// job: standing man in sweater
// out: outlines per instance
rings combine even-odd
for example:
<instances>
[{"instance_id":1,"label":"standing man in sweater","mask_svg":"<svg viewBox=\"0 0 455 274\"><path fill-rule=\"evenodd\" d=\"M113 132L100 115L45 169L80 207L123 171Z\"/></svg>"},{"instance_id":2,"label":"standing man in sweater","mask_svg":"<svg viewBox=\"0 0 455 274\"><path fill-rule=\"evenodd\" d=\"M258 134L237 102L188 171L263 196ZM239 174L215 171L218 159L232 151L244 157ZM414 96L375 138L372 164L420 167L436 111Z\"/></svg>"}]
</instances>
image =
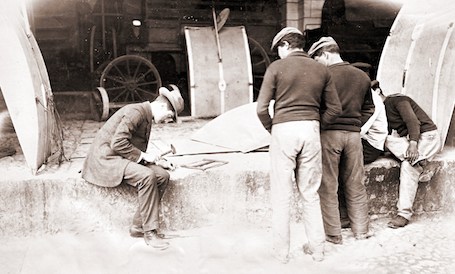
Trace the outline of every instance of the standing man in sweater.
<instances>
[{"instance_id":1,"label":"standing man in sweater","mask_svg":"<svg viewBox=\"0 0 455 274\"><path fill-rule=\"evenodd\" d=\"M303 51L304 43L304 36L297 28L286 27L275 36L272 42L272 50L277 48L280 59L272 63L266 71L257 101L257 114L265 129L271 132L270 154L271 164L270 178L271 186L271 199L273 211L273 256L283 263L287 263L290 245L290 204L293 194L293 185L294 179L301 195L303 204L303 218L308 241L304 248L305 253L313 255L313 260L318 261L323 260L323 254L324 234L318 190L321 182L322 167L321 163L320 122L324 125L330 124L341 111L341 106L330 74L326 68L313 60ZM275 99L273 120L268 111L270 102Z\"/></svg>"},{"instance_id":2,"label":"standing man in sweater","mask_svg":"<svg viewBox=\"0 0 455 274\"><path fill-rule=\"evenodd\" d=\"M318 62L328 67L337 90L342 106L342 112L332 124L322 128L321 135L323 170L321 186L319 190L326 237L327 241L337 244L342 244L340 216L338 198L338 189L339 181L343 182L347 209L352 231L356 239L364 239L370 236L369 228L368 201L366 189L363 183L364 171L362 143L360 133L362 123L361 118L374 107L370 86L371 82L366 73L341 59L339 46L332 37L323 37L311 46L308 53Z\"/></svg>"},{"instance_id":3,"label":"standing man in sweater","mask_svg":"<svg viewBox=\"0 0 455 274\"><path fill-rule=\"evenodd\" d=\"M362 125L360 133L363 147L363 161L365 165L373 162L384 152L384 147L388 132L388 127L385 107L381 95L382 95L382 91L377 80L373 80L371 83L372 96L374 104L374 112L370 117L366 116L364 119L368 118L366 122ZM350 228L350 223L346 207L343 184L340 182L338 191L339 199L339 205L341 221L341 228Z\"/></svg>"},{"instance_id":4,"label":"standing man in sweater","mask_svg":"<svg viewBox=\"0 0 455 274\"><path fill-rule=\"evenodd\" d=\"M413 211L412 209L419 182L429 182L438 168L438 164L430 162L433 158L441 149L441 139L436 126L422 108L413 100L409 97L401 94L393 94L386 97L382 95L387 115L389 134L387 137L385 145L387 149L401 161L400 175L399 196L397 205L398 211L397 216L392 219L387 225L392 228L398 228L406 226L411 218Z\"/></svg>"}]
</instances>

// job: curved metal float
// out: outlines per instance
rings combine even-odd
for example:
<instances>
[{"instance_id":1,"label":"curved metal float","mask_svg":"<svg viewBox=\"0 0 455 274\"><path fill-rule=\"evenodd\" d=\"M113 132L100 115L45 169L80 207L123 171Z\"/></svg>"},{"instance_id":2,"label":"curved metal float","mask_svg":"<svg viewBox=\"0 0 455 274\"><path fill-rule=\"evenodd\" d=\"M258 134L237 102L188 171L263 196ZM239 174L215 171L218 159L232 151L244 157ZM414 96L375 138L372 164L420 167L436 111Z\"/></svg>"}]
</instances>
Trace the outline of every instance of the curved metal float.
<instances>
[{"instance_id":1,"label":"curved metal float","mask_svg":"<svg viewBox=\"0 0 455 274\"><path fill-rule=\"evenodd\" d=\"M438 127L444 143L447 136L455 103L455 92L453 92L453 78L455 74L455 38L453 34L455 19L455 2L448 0L442 0L435 2L419 0L406 2L400 11L391 29L390 34L385 43L378 69L377 77L385 94L402 93L412 97L429 115Z\"/></svg>"},{"instance_id":2,"label":"curved metal float","mask_svg":"<svg viewBox=\"0 0 455 274\"><path fill-rule=\"evenodd\" d=\"M214 117L224 112L234 108L253 101L253 83L251 59L248 40L244 26L236 27L226 27L225 25L219 33L220 49L222 60L222 66L219 67L218 53L218 49L213 27L185 27L185 34L188 57L188 65L191 102L191 115L194 117ZM226 83L226 88L224 92L220 92L218 85L221 67L223 70L223 76Z\"/></svg>"},{"instance_id":3,"label":"curved metal float","mask_svg":"<svg viewBox=\"0 0 455 274\"><path fill-rule=\"evenodd\" d=\"M0 6L0 32L4 36L0 41L0 86L20 144L26 161L33 174L46 162L51 154L51 149L53 134L56 124L51 86L44 61L37 43L29 27L25 7L13 1L1 1Z\"/></svg>"}]
</instances>

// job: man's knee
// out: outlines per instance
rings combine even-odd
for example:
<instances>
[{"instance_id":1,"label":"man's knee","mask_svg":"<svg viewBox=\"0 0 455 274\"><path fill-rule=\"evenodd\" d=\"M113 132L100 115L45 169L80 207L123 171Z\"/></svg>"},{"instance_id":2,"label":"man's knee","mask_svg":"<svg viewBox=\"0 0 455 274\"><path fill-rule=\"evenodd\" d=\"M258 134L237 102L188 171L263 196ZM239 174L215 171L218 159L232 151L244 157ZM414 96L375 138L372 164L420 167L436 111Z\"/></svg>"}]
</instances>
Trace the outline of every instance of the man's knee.
<instances>
[{"instance_id":1,"label":"man's knee","mask_svg":"<svg viewBox=\"0 0 455 274\"><path fill-rule=\"evenodd\" d=\"M141 189L145 187L156 186L158 182L158 179L155 172L152 170L148 169L144 169L138 177L138 189Z\"/></svg>"},{"instance_id":2,"label":"man's knee","mask_svg":"<svg viewBox=\"0 0 455 274\"><path fill-rule=\"evenodd\" d=\"M170 175L168 171L161 167L156 165L151 165L147 167L152 171L153 171L155 177L158 183L166 183L169 181L170 177Z\"/></svg>"},{"instance_id":3,"label":"man's knee","mask_svg":"<svg viewBox=\"0 0 455 274\"><path fill-rule=\"evenodd\" d=\"M147 174L145 174L144 179L144 183L149 184L156 184L161 185L166 184L169 182L170 178L170 173L163 169L161 170L154 168L156 169L149 169Z\"/></svg>"},{"instance_id":4,"label":"man's knee","mask_svg":"<svg viewBox=\"0 0 455 274\"><path fill-rule=\"evenodd\" d=\"M156 176L159 182L168 182L170 179L170 175L168 171L164 170L161 172L156 173Z\"/></svg>"}]
</instances>

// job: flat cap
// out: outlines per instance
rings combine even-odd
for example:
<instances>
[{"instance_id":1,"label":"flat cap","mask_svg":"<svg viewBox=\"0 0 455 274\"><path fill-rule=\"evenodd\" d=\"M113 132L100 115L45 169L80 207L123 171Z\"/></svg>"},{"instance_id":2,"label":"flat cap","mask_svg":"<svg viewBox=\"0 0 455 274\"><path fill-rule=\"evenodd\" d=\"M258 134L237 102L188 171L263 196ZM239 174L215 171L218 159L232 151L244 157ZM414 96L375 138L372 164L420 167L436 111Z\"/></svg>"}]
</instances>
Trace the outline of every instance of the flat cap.
<instances>
[{"instance_id":1,"label":"flat cap","mask_svg":"<svg viewBox=\"0 0 455 274\"><path fill-rule=\"evenodd\" d=\"M302 35L304 34L299 30L297 28L291 27L286 27L276 34L272 41L271 50L273 50L279 41L286 35L292 33L296 33Z\"/></svg>"},{"instance_id":2,"label":"flat cap","mask_svg":"<svg viewBox=\"0 0 455 274\"><path fill-rule=\"evenodd\" d=\"M314 55L317 50L323 47L331 45L337 45L336 41L331 37L321 37L317 42L313 43L313 44L308 51L308 55L311 57Z\"/></svg>"}]
</instances>

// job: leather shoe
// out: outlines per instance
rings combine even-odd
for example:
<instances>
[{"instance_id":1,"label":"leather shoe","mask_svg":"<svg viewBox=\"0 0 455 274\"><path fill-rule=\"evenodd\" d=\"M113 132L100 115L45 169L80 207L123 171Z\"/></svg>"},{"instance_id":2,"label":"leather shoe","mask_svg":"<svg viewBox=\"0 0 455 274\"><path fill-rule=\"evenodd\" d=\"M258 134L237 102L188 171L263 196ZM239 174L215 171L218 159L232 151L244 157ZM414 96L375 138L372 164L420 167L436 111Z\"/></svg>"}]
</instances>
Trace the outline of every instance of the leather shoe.
<instances>
[{"instance_id":1,"label":"leather shoe","mask_svg":"<svg viewBox=\"0 0 455 274\"><path fill-rule=\"evenodd\" d=\"M407 219L399 215L398 215L392 219L388 224L388 227L396 229L397 228L403 227L407 225L410 222Z\"/></svg>"},{"instance_id":2,"label":"leather shoe","mask_svg":"<svg viewBox=\"0 0 455 274\"><path fill-rule=\"evenodd\" d=\"M142 226L132 225L129 230L130 236L132 237L139 238L144 237L144 232Z\"/></svg>"},{"instance_id":3,"label":"leather shoe","mask_svg":"<svg viewBox=\"0 0 455 274\"><path fill-rule=\"evenodd\" d=\"M144 236L143 228L139 226L135 225L132 225L129 230L130 234L131 237L140 238ZM158 237L162 238L163 239L167 239L168 237L161 233L157 233Z\"/></svg>"},{"instance_id":4,"label":"leather shoe","mask_svg":"<svg viewBox=\"0 0 455 274\"><path fill-rule=\"evenodd\" d=\"M332 236L334 235L326 235L326 241L330 242L334 244L342 244L342 236L340 235Z\"/></svg>"},{"instance_id":5,"label":"leather shoe","mask_svg":"<svg viewBox=\"0 0 455 274\"><path fill-rule=\"evenodd\" d=\"M419 182L421 182L425 183L430 181L436 172L438 172L440 168L440 166L438 163L434 162L429 162L423 167L423 171L419 176Z\"/></svg>"},{"instance_id":6,"label":"leather shoe","mask_svg":"<svg viewBox=\"0 0 455 274\"><path fill-rule=\"evenodd\" d=\"M165 241L160 237L159 236L156 230L149 230L151 231L146 231L144 234L144 239L147 245L151 246L151 247L163 250L168 248L169 247L169 243L166 241Z\"/></svg>"}]
</instances>

